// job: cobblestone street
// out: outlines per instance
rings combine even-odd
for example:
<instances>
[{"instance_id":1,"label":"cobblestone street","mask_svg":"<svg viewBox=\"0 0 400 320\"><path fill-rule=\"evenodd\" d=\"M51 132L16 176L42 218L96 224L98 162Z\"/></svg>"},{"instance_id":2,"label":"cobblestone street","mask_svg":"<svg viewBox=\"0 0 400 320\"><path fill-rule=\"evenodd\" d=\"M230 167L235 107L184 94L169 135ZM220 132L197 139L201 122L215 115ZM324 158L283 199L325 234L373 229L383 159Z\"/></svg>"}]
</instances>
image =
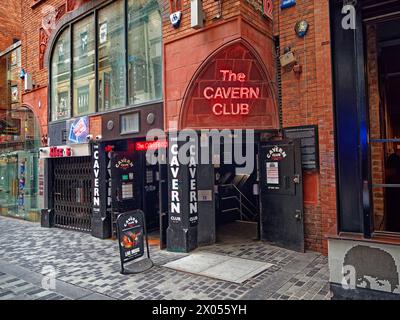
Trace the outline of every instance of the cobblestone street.
<instances>
[{"instance_id":1,"label":"cobblestone street","mask_svg":"<svg viewBox=\"0 0 400 320\"><path fill-rule=\"evenodd\" d=\"M197 250L270 263L274 265L262 273L241 284L237 284L173 270L161 265L178 259L187 255L158 250L158 246L151 246L151 253L155 266L147 272L137 275L121 275L117 241L99 240L87 234L59 229L42 229L39 224L0 217L0 299L173 299L268 299L287 300L310 299L318 300L329 299L328 269L327 258L315 253L302 254L274 247L261 242L203 247ZM47 266L55 267L56 273L56 283L55 290L46 290L42 288L42 269Z\"/></svg>"}]
</instances>

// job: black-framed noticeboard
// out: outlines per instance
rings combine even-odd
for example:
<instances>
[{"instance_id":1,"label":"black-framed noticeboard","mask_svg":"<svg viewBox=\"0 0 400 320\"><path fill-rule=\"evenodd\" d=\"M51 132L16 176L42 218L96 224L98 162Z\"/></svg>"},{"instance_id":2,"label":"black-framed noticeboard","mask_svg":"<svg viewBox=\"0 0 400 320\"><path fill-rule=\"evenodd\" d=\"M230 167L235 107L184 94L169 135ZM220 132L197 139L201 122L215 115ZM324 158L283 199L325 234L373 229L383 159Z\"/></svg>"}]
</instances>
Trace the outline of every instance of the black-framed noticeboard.
<instances>
[{"instance_id":1,"label":"black-framed noticeboard","mask_svg":"<svg viewBox=\"0 0 400 320\"><path fill-rule=\"evenodd\" d=\"M316 125L309 125L305 126L291 127L283 129L283 135L285 139L300 139L301 143L302 165L303 170L310 171L319 171L319 163L318 126Z\"/></svg>"}]
</instances>

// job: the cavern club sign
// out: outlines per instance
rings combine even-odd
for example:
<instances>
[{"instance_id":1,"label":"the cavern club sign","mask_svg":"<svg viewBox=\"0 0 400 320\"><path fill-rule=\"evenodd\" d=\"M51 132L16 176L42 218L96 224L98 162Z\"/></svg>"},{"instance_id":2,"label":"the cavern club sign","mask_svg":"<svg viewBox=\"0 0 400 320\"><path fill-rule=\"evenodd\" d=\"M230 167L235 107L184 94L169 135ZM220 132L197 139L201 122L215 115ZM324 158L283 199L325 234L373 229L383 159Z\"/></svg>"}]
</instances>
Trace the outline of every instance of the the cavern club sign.
<instances>
[{"instance_id":1,"label":"the cavern club sign","mask_svg":"<svg viewBox=\"0 0 400 320\"><path fill-rule=\"evenodd\" d=\"M240 41L223 48L206 61L191 84L184 102L181 126L187 128L251 128L276 129L279 125L279 121L277 109L273 96L271 83L268 79L267 72L262 63L253 51Z\"/></svg>"},{"instance_id":2,"label":"the cavern club sign","mask_svg":"<svg viewBox=\"0 0 400 320\"><path fill-rule=\"evenodd\" d=\"M225 115L248 115L250 112L250 104L242 101L252 100L260 98L261 89L260 86L246 86L246 80L247 76L244 72L236 73L231 70L221 69L223 70L219 70L220 76L224 86L208 86L203 89L203 97L208 100L213 101L211 109L214 115L218 116ZM232 83L231 87L226 83ZM239 86L238 82L243 85L244 86Z\"/></svg>"}]
</instances>

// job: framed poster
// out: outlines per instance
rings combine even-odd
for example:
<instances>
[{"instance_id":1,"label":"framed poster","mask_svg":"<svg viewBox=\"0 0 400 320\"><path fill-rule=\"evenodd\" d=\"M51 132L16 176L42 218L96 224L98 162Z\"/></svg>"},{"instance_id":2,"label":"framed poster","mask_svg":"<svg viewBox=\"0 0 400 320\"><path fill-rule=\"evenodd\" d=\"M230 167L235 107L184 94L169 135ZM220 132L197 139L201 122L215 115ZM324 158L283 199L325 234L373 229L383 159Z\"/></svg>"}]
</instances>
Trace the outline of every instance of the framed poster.
<instances>
[{"instance_id":1,"label":"framed poster","mask_svg":"<svg viewBox=\"0 0 400 320\"><path fill-rule=\"evenodd\" d=\"M303 170L312 171L319 171L319 162L318 127L315 125L307 125L309 126L304 126L285 128L283 130L284 137L288 139L300 139L301 143L301 147L302 165Z\"/></svg>"}]
</instances>

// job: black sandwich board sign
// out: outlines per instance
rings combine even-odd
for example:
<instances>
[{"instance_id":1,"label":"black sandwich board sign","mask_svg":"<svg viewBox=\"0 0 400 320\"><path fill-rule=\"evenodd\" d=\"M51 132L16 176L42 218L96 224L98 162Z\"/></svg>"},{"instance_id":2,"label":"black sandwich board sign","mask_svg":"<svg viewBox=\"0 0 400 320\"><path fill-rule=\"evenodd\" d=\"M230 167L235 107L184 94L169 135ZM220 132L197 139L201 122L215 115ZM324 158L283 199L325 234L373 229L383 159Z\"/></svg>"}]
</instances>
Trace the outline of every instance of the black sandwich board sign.
<instances>
[{"instance_id":1,"label":"black sandwich board sign","mask_svg":"<svg viewBox=\"0 0 400 320\"><path fill-rule=\"evenodd\" d=\"M139 210L135 210L120 214L117 219L117 238L119 243L119 247L121 264L121 273L124 274L126 269L129 273L137 273L142 272L152 267L153 263L151 262L146 228L145 215L143 211ZM135 264L131 264L127 270L124 265L129 262L136 260L143 257L145 253L145 245L146 243L147 259L142 259Z\"/></svg>"}]
</instances>

